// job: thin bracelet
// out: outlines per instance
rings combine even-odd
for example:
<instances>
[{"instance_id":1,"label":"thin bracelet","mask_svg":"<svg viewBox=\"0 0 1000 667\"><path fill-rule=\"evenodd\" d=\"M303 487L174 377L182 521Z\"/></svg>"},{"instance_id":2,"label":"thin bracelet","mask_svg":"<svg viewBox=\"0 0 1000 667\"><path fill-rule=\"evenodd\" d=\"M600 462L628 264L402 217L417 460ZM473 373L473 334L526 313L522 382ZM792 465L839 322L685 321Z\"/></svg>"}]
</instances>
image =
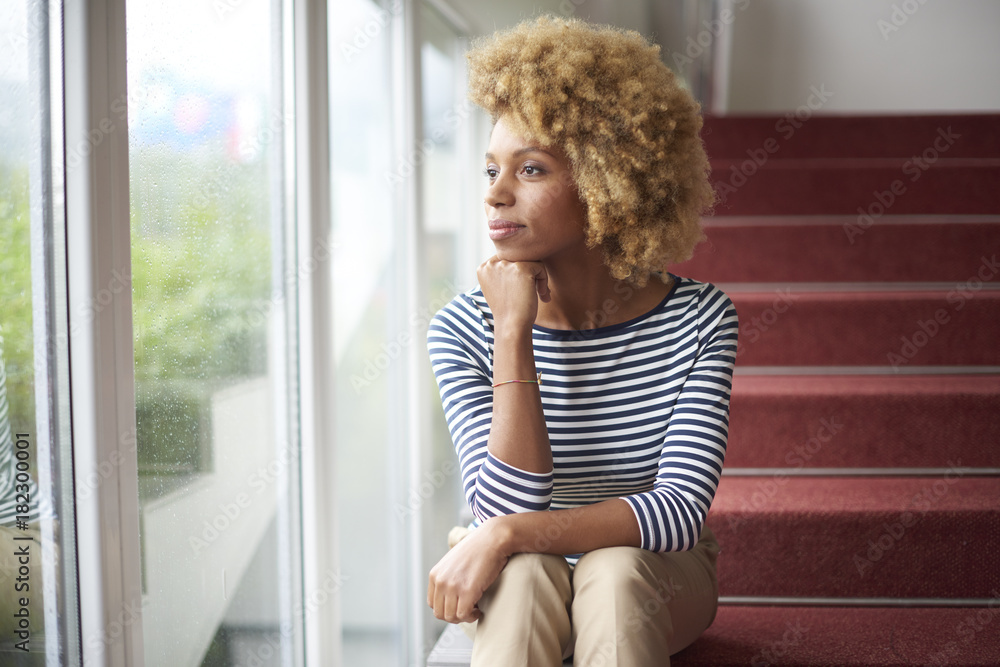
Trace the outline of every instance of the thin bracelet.
<instances>
[{"instance_id":1,"label":"thin bracelet","mask_svg":"<svg viewBox=\"0 0 1000 667\"><path fill-rule=\"evenodd\" d=\"M518 383L535 384L542 385L542 375L539 371L535 380L522 380L518 379L499 382L492 385L494 389L495 388L501 385L513 383Z\"/></svg>"}]
</instances>

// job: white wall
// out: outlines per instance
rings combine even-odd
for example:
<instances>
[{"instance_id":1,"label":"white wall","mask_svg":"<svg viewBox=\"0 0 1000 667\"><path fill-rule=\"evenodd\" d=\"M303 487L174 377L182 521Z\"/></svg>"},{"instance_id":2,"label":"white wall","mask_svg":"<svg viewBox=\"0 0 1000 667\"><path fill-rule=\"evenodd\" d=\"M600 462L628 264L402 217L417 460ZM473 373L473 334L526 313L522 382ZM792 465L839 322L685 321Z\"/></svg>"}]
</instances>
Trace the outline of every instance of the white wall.
<instances>
[{"instance_id":1,"label":"white wall","mask_svg":"<svg viewBox=\"0 0 1000 667\"><path fill-rule=\"evenodd\" d=\"M994 0L754 0L733 0L737 15L733 25L729 86L729 112L785 112L804 103L812 85L824 84L833 94L822 112L1000 111L1000 2Z\"/></svg>"},{"instance_id":2,"label":"white wall","mask_svg":"<svg viewBox=\"0 0 1000 667\"><path fill-rule=\"evenodd\" d=\"M730 2L735 20L708 41L715 47L731 42L728 64L728 113L773 113L794 109L805 102L811 86L824 84L833 93L822 112L841 113L1000 111L1000 0L719 0ZM453 4L476 31L487 33L543 12L574 16L638 30L662 44L666 61L673 67L671 53L684 53L687 44L674 24L681 15L682 0L453 0Z\"/></svg>"}]
</instances>

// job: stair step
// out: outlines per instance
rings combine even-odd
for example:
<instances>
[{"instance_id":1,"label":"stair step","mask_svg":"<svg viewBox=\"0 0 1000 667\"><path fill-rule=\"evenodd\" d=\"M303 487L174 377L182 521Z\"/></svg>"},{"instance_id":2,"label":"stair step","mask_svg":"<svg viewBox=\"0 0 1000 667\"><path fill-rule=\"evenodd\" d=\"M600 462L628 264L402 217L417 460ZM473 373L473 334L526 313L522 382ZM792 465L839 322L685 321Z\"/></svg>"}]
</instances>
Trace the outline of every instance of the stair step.
<instances>
[{"instance_id":1,"label":"stair step","mask_svg":"<svg viewBox=\"0 0 1000 667\"><path fill-rule=\"evenodd\" d=\"M963 467L1000 467L1000 453L996 449L1000 436L1000 375L833 375L767 376L738 374L734 378L730 415L730 436L725 465L728 471L740 468L946 468L958 461Z\"/></svg>"},{"instance_id":2,"label":"stair step","mask_svg":"<svg viewBox=\"0 0 1000 667\"><path fill-rule=\"evenodd\" d=\"M962 665L968 667L996 665L1000 651L1000 592L993 592L993 606L974 608L941 608L933 607L903 608L862 608L786 606L721 606L713 625L689 647L671 658L672 667L761 667L765 666L830 667L904 667L932 665Z\"/></svg>"},{"instance_id":3,"label":"stair step","mask_svg":"<svg viewBox=\"0 0 1000 667\"><path fill-rule=\"evenodd\" d=\"M989 605L980 607L844 607L720 605L712 626L690 646L670 658L672 667L744 667L750 666L845 667L908 667L932 665L996 666L1000 648L1000 591L995 591ZM449 625L439 638L426 663L427 667L469 667L471 659L472 643L458 626Z\"/></svg>"},{"instance_id":4,"label":"stair step","mask_svg":"<svg viewBox=\"0 0 1000 667\"><path fill-rule=\"evenodd\" d=\"M692 259L671 269L676 274L714 283L747 281L762 282L964 282L977 277L991 281L1000 281L997 259L1000 250L1000 216L884 216L871 223L854 215L843 216L787 217L715 217L704 220L708 241L698 246Z\"/></svg>"},{"instance_id":5,"label":"stair step","mask_svg":"<svg viewBox=\"0 0 1000 667\"><path fill-rule=\"evenodd\" d=\"M812 215L821 214L868 215L875 223L884 214L995 214L1000 208L1000 159L949 159L941 158L924 170L910 162L902 160L883 160L875 164L867 160L768 160L758 167L751 161L713 160L711 180L720 198L715 210L716 215Z\"/></svg>"},{"instance_id":6,"label":"stair step","mask_svg":"<svg viewBox=\"0 0 1000 667\"><path fill-rule=\"evenodd\" d=\"M789 286L768 291L739 292L735 286L723 285L736 306L740 321L737 363L746 366L885 366L896 369L911 365L1000 366L1000 290L985 288L982 283L954 289L911 289L810 291L809 286Z\"/></svg>"},{"instance_id":7,"label":"stair step","mask_svg":"<svg viewBox=\"0 0 1000 667\"><path fill-rule=\"evenodd\" d=\"M425 667L469 667L471 662L472 646L473 642L458 625L448 625L439 638L428 657ZM564 664L568 667L573 665L573 660L569 659Z\"/></svg>"},{"instance_id":8,"label":"stair step","mask_svg":"<svg viewBox=\"0 0 1000 667\"><path fill-rule=\"evenodd\" d=\"M1000 477L972 477L959 467L944 475L932 477L792 477L779 474L765 477L723 477L707 520L723 548L717 563L721 596L746 596L840 598L987 598L1000 583Z\"/></svg>"},{"instance_id":9,"label":"stair step","mask_svg":"<svg viewBox=\"0 0 1000 667\"><path fill-rule=\"evenodd\" d=\"M951 143L946 153L950 157L979 158L1000 156L1000 114L980 114L976 115L911 115L843 116L815 115L804 121L783 116L740 116L706 117L702 134L708 155L713 159L749 157L747 151L770 150L771 155L784 159L821 156L836 158L909 158L920 155L934 144L942 131L947 138L938 141L939 148Z\"/></svg>"}]
</instances>

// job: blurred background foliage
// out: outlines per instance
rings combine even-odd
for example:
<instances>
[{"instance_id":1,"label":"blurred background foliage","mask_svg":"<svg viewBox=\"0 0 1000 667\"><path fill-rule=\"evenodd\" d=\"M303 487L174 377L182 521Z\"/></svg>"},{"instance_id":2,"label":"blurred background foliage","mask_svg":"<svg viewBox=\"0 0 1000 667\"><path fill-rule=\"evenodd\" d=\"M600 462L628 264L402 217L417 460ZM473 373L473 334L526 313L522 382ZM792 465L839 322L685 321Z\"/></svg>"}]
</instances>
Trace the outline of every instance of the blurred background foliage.
<instances>
[{"instance_id":1,"label":"blurred background foliage","mask_svg":"<svg viewBox=\"0 0 1000 667\"><path fill-rule=\"evenodd\" d=\"M139 466L141 471L158 475L206 471L210 461L210 396L221 387L266 372L267 321L272 310L282 308L281 297L272 295L272 274L269 193L258 184L268 182L266 160L258 159L245 164L231 161L221 150L179 151L167 145L133 146L130 153L133 309Z\"/></svg>"},{"instance_id":2,"label":"blurred background foliage","mask_svg":"<svg viewBox=\"0 0 1000 667\"><path fill-rule=\"evenodd\" d=\"M265 159L236 164L217 149L194 155L161 145L133 149L131 183L132 266L119 269L115 283L104 287L114 293L123 289L132 274L137 413L140 468L145 473L191 473L204 470L208 460L209 400L221 386L266 373L267 321L272 310L283 307L280 294L273 297L269 193L258 184L268 182ZM34 428L34 399L29 180L27 165L14 165L0 159L0 311L12 425L19 429Z\"/></svg>"},{"instance_id":3,"label":"blurred background foliage","mask_svg":"<svg viewBox=\"0 0 1000 667\"><path fill-rule=\"evenodd\" d=\"M0 323L6 372L11 427L17 432L34 432L35 422L33 372L33 354L31 282L29 178L27 165L17 167L0 158Z\"/></svg>"}]
</instances>

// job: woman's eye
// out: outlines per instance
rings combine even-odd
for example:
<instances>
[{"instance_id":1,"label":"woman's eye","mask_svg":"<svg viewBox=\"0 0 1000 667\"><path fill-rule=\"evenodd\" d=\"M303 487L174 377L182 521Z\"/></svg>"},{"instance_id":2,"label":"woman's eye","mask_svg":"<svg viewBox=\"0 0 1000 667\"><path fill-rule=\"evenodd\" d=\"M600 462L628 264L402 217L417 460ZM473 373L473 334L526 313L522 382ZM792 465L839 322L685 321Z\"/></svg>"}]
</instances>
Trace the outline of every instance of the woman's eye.
<instances>
[{"instance_id":1,"label":"woman's eye","mask_svg":"<svg viewBox=\"0 0 1000 667\"><path fill-rule=\"evenodd\" d=\"M526 175L530 176L535 175L541 173L541 169L535 166L530 165L526 165L523 170Z\"/></svg>"},{"instance_id":2,"label":"woman's eye","mask_svg":"<svg viewBox=\"0 0 1000 667\"><path fill-rule=\"evenodd\" d=\"M492 167L488 167L484 170L483 174L491 180L495 180L498 174L498 170Z\"/></svg>"}]
</instances>

